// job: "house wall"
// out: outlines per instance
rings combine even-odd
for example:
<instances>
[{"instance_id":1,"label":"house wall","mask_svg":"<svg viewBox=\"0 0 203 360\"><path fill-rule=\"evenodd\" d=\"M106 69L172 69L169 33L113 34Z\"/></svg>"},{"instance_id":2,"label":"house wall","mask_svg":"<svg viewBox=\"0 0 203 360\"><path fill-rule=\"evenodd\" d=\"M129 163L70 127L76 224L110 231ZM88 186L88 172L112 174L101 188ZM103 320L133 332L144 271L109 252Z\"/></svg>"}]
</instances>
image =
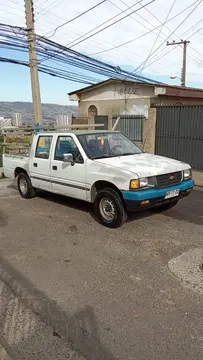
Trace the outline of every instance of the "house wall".
<instances>
[{"instance_id":1,"label":"house wall","mask_svg":"<svg viewBox=\"0 0 203 360\"><path fill-rule=\"evenodd\" d=\"M115 114L115 115L123 113L132 114L143 113L143 111L147 112L149 108L150 104L150 99L153 95L154 91L154 87L148 86L137 86L136 84L128 83L115 83L111 84L107 84L101 87L88 91L84 93L80 94L79 108L79 112L82 117L88 114L88 108L92 105L97 106L98 115L104 115Z\"/></svg>"}]
</instances>

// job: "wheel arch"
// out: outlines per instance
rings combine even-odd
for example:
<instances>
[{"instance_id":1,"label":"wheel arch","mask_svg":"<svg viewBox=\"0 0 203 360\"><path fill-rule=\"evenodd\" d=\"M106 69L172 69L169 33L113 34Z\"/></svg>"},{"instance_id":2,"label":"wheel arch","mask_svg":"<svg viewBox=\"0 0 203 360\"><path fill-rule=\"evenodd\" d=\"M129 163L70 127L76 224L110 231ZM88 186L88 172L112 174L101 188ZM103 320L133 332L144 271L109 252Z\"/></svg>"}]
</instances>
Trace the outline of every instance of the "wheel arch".
<instances>
[{"instance_id":1,"label":"wheel arch","mask_svg":"<svg viewBox=\"0 0 203 360\"><path fill-rule=\"evenodd\" d=\"M124 202L123 198L122 193L118 188L117 186L112 183L108 181L102 180L98 180L92 185L91 189L90 198L92 203L93 203L98 192L99 191L105 188L108 188L113 190L117 192L120 196L123 202Z\"/></svg>"},{"instance_id":2,"label":"wheel arch","mask_svg":"<svg viewBox=\"0 0 203 360\"><path fill-rule=\"evenodd\" d=\"M15 179L20 173L24 173L29 176L27 172L24 168L20 167L17 167L16 169L15 167L14 174Z\"/></svg>"}]
</instances>

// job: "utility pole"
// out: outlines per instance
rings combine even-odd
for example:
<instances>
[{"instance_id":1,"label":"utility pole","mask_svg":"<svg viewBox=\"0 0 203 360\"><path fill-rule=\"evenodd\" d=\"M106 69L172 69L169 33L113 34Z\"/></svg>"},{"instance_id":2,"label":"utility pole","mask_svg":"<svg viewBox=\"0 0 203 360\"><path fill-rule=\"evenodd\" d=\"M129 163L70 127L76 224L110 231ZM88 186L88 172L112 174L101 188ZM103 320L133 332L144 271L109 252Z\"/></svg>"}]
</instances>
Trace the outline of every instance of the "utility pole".
<instances>
[{"instance_id":1,"label":"utility pole","mask_svg":"<svg viewBox=\"0 0 203 360\"><path fill-rule=\"evenodd\" d=\"M187 45L191 42L189 41L184 40L186 41L184 41L182 40L178 42L173 41L172 43L167 42L166 46L175 45L183 45L183 64L181 74L181 86L185 87L186 85L186 59L187 49Z\"/></svg>"},{"instance_id":2,"label":"utility pole","mask_svg":"<svg viewBox=\"0 0 203 360\"><path fill-rule=\"evenodd\" d=\"M30 75L31 79L32 97L34 112L35 125L36 124L41 124L42 122L42 108L41 103L40 88L39 84L38 67L37 55L36 46L36 37L34 25L34 13L33 0L25 0L25 9L26 17L27 33L28 43L29 53Z\"/></svg>"}]
</instances>

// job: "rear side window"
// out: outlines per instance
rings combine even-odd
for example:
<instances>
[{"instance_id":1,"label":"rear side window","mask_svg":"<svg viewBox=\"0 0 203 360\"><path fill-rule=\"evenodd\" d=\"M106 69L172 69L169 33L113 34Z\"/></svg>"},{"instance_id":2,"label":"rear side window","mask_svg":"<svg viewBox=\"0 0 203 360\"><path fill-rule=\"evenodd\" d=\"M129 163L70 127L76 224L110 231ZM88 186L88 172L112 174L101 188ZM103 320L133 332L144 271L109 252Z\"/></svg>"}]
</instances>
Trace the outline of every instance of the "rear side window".
<instances>
[{"instance_id":1,"label":"rear side window","mask_svg":"<svg viewBox=\"0 0 203 360\"><path fill-rule=\"evenodd\" d=\"M49 155L52 141L53 137L51 136L39 136L37 144L35 156L36 158L49 159Z\"/></svg>"}]
</instances>

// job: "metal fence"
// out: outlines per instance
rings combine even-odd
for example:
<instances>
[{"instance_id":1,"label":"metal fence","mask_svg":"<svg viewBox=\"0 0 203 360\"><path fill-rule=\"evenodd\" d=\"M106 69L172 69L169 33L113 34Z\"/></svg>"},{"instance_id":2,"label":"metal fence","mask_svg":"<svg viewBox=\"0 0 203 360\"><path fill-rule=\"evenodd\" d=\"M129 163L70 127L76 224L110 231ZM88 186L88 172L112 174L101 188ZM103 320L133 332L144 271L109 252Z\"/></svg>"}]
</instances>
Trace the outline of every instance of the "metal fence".
<instances>
[{"instance_id":1,"label":"metal fence","mask_svg":"<svg viewBox=\"0 0 203 360\"><path fill-rule=\"evenodd\" d=\"M93 118L95 119L95 124L101 124L102 122L103 126L99 127L97 127L97 130L103 130L101 129L108 130L108 114L107 116L105 115L97 115Z\"/></svg>"},{"instance_id":2,"label":"metal fence","mask_svg":"<svg viewBox=\"0 0 203 360\"><path fill-rule=\"evenodd\" d=\"M113 122L112 120L113 126L115 123L117 118L120 117L120 120L117 125L115 130L118 130L124 133L129 139L133 141L142 142L143 140L143 119L145 118L144 116L132 115L119 115L117 116L113 116Z\"/></svg>"},{"instance_id":3,"label":"metal fence","mask_svg":"<svg viewBox=\"0 0 203 360\"><path fill-rule=\"evenodd\" d=\"M203 106L199 105L186 105L182 106L163 106L157 107L156 134L155 152L157 154L183 161L190 164L195 170L203 170Z\"/></svg>"}]
</instances>

